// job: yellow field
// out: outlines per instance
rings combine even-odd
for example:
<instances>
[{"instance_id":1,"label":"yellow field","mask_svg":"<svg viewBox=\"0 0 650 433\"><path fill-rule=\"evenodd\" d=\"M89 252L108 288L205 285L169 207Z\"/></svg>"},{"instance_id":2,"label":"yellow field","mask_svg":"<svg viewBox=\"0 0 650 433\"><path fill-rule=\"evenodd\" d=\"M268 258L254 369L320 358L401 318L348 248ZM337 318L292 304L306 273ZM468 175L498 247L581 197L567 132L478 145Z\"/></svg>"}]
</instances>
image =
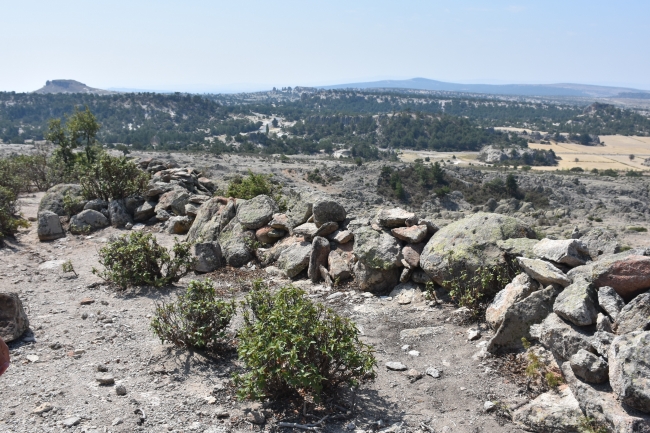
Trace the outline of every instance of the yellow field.
<instances>
[{"instance_id":1,"label":"yellow field","mask_svg":"<svg viewBox=\"0 0 650 433\"><path fill-rule=\"evenodd\" d=\"M576 144L558 143L553 142L549 145L530 143L529 147L534 149L553 150L561 159L557 167L534 167L534 169L542 170L569 169L577 166L587 170L596 169L633 170L649 170L650 167L642 165L643 161L650 156L650 137L626 136L612 135L614 136L599 136L605 146L584 146ZM632 160L628 159L631 154L636 157ZM578 162L574 161L577 157Z\"/></svg>"}]
</instances>

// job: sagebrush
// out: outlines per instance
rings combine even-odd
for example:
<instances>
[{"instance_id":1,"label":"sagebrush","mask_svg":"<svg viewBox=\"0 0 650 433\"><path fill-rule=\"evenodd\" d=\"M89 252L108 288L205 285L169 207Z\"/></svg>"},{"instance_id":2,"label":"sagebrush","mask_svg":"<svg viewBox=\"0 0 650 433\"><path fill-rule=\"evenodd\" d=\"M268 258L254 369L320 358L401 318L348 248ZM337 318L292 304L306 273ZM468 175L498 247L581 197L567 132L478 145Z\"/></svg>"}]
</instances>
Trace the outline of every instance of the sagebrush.
<instances>
[{"instance_id":1,"label":"sagebrush","mask_svg":"<svg viewBox=\"0 0 650 433\"><path fill-rule=\"evenodd\" d=\"M79 181L84 197L88 199L96 199L98 198L103 200L120 199L130 196L145 193L149 179L149 175L145 172L139 169L134 162L125 157L113 157L103 152L94 163L80 168Z\"/></svg>"}]
</instances>

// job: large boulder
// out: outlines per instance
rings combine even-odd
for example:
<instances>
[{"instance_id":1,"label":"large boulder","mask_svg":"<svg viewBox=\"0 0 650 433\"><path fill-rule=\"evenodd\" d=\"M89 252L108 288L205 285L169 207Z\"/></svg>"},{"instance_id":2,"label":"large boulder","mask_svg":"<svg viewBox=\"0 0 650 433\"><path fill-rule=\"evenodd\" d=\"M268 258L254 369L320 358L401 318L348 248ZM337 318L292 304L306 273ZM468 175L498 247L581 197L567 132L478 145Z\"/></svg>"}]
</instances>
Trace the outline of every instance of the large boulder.
<instances>
[{"instance_id":1,"label":"large boulder","mask_svg":"<svg viewBox=\"0 0 650 433\"><path fill-rule=\"evenodd\" d=\"M428 242L423 251L420 260L420 265L431 277L439 285L458 277L464 272L471 274L483 267L501 267L506 265L505 255L496 245L497 241L512 238L535 237L534 231L520 220L507 216L480 212L469 217L452 223L436 232Z\"/></svg>"},{"instance_id":2,"label":"large boulder","mask_svg":"<svg viewBox=\"0 0 650 433\"><path fill-rule=\"evenodd\" d=\"M319 227L325 223L330 222L341 222L345 220L347 214L344 208L336 201L329 199L321 199L316 201L313 205L312 212L313 210L314 223Z\"/></svg>"},{"instance_id":3,"label":"large boulder","mask_svg":"<svg viewBox=\"0 0 650 433\"><path fill-rule=\"evenodd\" d=\"M271 221L273 214L278 211L278 207L275 201L270 197L266 195L259 195L242 203L237 210L237 216L242 226L247 229L256 230L264 226Z\"/></svg>"},{"instance_id":4,"label":"large boulder","mask_svg":"<svg viewBox=\"0 0 650 433\"><path fill-rule=\"evenodd\" d=\"M65 237L65 233L62 226L58 215L51 211L46 210L44 211L39 211L38 216L38 224L37 233L40 241L47 241Z\"/></svg>"},{"instance_id":5,"label":"large boulder","mask_svg":"<svg viewBox=\"0 0 650 433\"><path fill-rule=\"evenodd\" d=\"M558 358L564 361L568 361L575 354L582 349L586 350L590 352L595 352L591 339L586 330L567 323L555 313L551 313L542 323L539 330L540 336L540 342Z\"/></svg>"},{"instance_id":6,"label":"large boulder","mask_svg":"<svg viewBox=\"0 0 650 433\"><path fill-rule=\"evenodd\" d=\"M110 225L109 221L102 213L95 210L88 209L81 212L70 219L69 231L75 234L89 233L91 231L101 229Z\"/></svg>"},{"instance_id":7,"label":"large boulder","mask_svg":"<svg viewBox=\"0 0 650 433\"><path fill-rule=\"evenodd\" d=\"M544 285L553 284L557 284L563 287L565 287L571 284L571 280L560 270L549 262L537 259L529 259L522 257L516 258L523 271Z\"/></svg>"},{"instance_id":8,"label":"large boulder","mask_svg":"<svg viewBox=\"0 0 650 433\"><path fill-rule=\"evenodd\" d=\"M401 247L399 242L392 236L384 231L380 232L375 230L369 226L361 226L355 233L355 238L354 253L359 260L363 262L368 267L380 270L387 270L396 268L401 266Z\"/></svg>"},{"instance_id":9,"label":"large boulder","mask_svg":"<svg viewBox=\"0 0 650 433\"><path fill-rule=\"evenodd\" d=\"M217 240L221 231L235 216L235 200L218 197L213 197L201 205L198 211L193 224L188 233L188 241L191 242L201 241L205 242Z\"/></svg>"},{"instance_id":10,"label":"large boulder","mask_svg":"<svg viewBox=\"0 0 650 433\"><path fill-rule=\"evenodd\" d=\"M576 239L560 240L553 240L544 238L533 247L533 252L540 258L567 265L573 267L583 265L590 259L589 252L586 244L581 241Z\"/></svg>"},{"instance_id":11,"label":"large boulder","mask_svg":"<svg viewBox=\"0 0 650 433\"><path fill-rule=\"evenodd\" d=\"M511 258L521 257L530 258L536 258L536 254L532 250L539 241L537 239L521 238L513 238L511 239L501 240L497 241L497 246Z\"/></svg>"},{"instance_id":12,"label":"large boulder","mask_svg":"<svg viewBox=\"0 0 650 433\"><path fill-rule=\"evenodd\" d=\"M586 244L590 255L593 260L595 260L602 255L612 255L620 252L621 246L614 232L600 228L593 228L579 239L585 244Z\"/></svg>"},{"instance_id":13,"label":"large boulder","mask_svg":"<svg viewBox=\"0 0 650 433\"><path fill-rule=\"evenodd\" d=\"M126 226L129 223L133 224L133 220L127 211L123 201L121 200L111 200L108 207L110 222L111 226L118 228Z\"/></svg>"},{"instance_id":14,"label":"large boulder","mask_svg":"<svg viewBox=\"0 0 650 433\"><path fill-rule=\"evenodd\" d=\"M590 352L583 349L580 349L576 354L572 355L569 361L571 367L573 371L577 376L586 381L592 383L603 383L607 381L608 377L608 363L600 357Z\"/></svg>"},{"instance_id":15,"label":"large boulder","mask_svg":"<svg viewBox=\"0 0 650 433\"><path fill-rule=\"evenodd\" d=\"M336 282L345 280L351 277L351 268L352 254L351 252L347 252L341 249L332 249L328 256L328 267L331 278Z\"/></svg>"},{"instance_id":16,"label":"large boulder","mask_svg":"<svg viewBox=\"0 0 650 433\"><path fill-rule=\"evenodd\" d=\"M212 272L220 267L221 267L222 255L221 248L218 242L205 242L201 243L192 244L191 253L195 260L194 271L203 273Z\"/></svg>"},{"instance_id":17,"label":"large boulder","mask_svg":"<svg viewBox=\"0 0 650 433\"><path fill-rule=\"evenodd\" d=\"M554 304L553 311L559 316L578 326L587 326L596 323L598 313L597 308L597 295L593 286L588 282L582 279L577 279L559 294Z\"/></svg>"},{"instance_id":18,"label":"large boulder","mask_svg":"<svg viewBox=\"0 0 650 433\"><path fill-rule=\"evenodd\" d=\"M647 292L638 296L631 301L621 310L616 319L614 327L617 334L625 334L633 331L650 330L650 292Z\"/></svg>"},{"instance_id":19,"label":"large boulder","mask_svg":"<svg viewBox=\"0 0 650 433\"><path fill-rule=\"evenodd\" d=\"M25 331L29 328L29 321L24 309L21 301L17 293L9 292L11 293L0 293L0 338L6 342L10 342L20 338Z\"/></svg>"},{"instance_id":20,"label":"large boulder","mask_svg":"<svg viewBox=\"0 0 650 433\"><path fill-rule=\"evenodd\" d=\"M389 228L402 227L406 226L406 222L416 217L414 213L406 211L400 208L395 208L391 209L383 209L379 211L376 217L377 223L383 227Z\"/></svg>"},{"instance_id":21,"label":"large boulder","mask_svg":"<svg viewBox=\"0 0 650 433\"><path fill-rule=\"evenodd\" d=\"M522 337L531 338L530 331L531 325L538 324L544 320L552 310L553 303L559 291L553 286L550 286L544 289L535 291L525 298L520 301L516 302L506 310L500 325L495 334L488 343L486 349L491 353L521 349L523 346L521 341Z\"/></svg>"},{"instance_id":22,"label":"large boulder","mask_svg":"<svg viewBox=\"0 0 650 433\"><path fill-rule=\"evenodd\" d=\"M557 392L552 391L541 394L533 400L517 409L513 413L512 419L516 424L520 425L526 430L543 433L577 433L581 432L582 421L584 417L581 410L578 402L569 388L564 386Z\"/></svg>"},{"instance_id":23,"label":"large boulder","mask_svg":"<svg viewBox=\"0 0 650 433\"><path fill-rule=\"evenodd\" d=\"M382 269L373 268L365 264L360 259L354 266L353 271L356 281L362 291L367 291L377 293L384 293L392 289L399 283L400 271L398 268Z\"/></svg>"},{"instance_id":24,"label":"large boulder","mask_svg":"<svg viewBox=\"0 0 650 433\"><path fill-rule=\"evenodd\" d=\"M285 249L282 252L277 259L276 266L283 271L288 278L294 278L309 266L310 257L312 249L312 243L303 241L302 242L292 243Z\"/></svg>"},{"instance_id":25,"label":"large boulder","mask_svg":"<svg viewBox=\"0 0 650 433\"><path fill-rule=\"evenodd\" d=\"M177 187L161 195L155 208L155 211L163 210L170 211L177 215L181 216L185 215L185 205L190 201L190 194L186 190Z\"/></svg>"},{"instance_id":26,"label":"large boulder","mask_svg":"<svg viewBox=\"0 0 650 433\"><path fill-rule=\"evenodd\" d=\"M250 247L255 240L255 236L253 231L247 230L240 224L236 216L224 227L219 236L219 242L221 246L223 256L229 265L235 267L240 267L252 260L253 256Z\"/></svg>"},{"instance_id":27,"label":"large boulder","mask_svg":"<svg viewBox=\"0 0 650 433\"><path fill-rule=\"evenodd\" d=\"M39 205L39 212L45 211L49 211L61 216L67 216L68 214L64 206L64 198L67 194L70 199L75 205L70 210L73 215L83 210L86 203L82 195L82 190L80 185L74 184L59 184L50 188L42 198Z\"/></svg>"},{"instance_id":28,"label":"large boulder","mask_svg":"<svg viewBox=\"0 0 650 433\"><path fill-rule=\"evenodd\" d=\"M621 296L611 287L607 286L603 286L598 289L598 304L613 321L615 321L621 311L625 307L625 303Z\"/></svg>"},{"instance_id":29,"label":"large boulder","mask_svg":"<svg viewBox=\"0 0 650 433\"><path fill-rule=\"evenodd\" d=\"M521 273L514 278L503 290L499 291L486 310L486 322L495 330L499 328L507 311L516 303L526 298L533 292L539 289L539 284L533 280L525 273Z\"/></svg>"},{"instance_id":30,"label":"large boulder","mask_svg":"<svg viewBox=\"0 0 650 433\"><path fill-rule=\"evenodd\" d=\"M308 267L308 276L315 284L321 278L320 269L321 266L327 267L330 250L330 243L325 237L315 236L312 242L312 249L310 255Z\"/></svg>"},{"instance_id":31,"label":"large boulder","mask_svg":"<svg viewBox=\"0 0 650 433\"><path fill-rule=\"evenodd\" d=\"M620 400L629 406L645 413L650 413L650 331L635 331L615 338L610 347L609 356L609 374L611 387Z\"/></svg>"}]
</instances>

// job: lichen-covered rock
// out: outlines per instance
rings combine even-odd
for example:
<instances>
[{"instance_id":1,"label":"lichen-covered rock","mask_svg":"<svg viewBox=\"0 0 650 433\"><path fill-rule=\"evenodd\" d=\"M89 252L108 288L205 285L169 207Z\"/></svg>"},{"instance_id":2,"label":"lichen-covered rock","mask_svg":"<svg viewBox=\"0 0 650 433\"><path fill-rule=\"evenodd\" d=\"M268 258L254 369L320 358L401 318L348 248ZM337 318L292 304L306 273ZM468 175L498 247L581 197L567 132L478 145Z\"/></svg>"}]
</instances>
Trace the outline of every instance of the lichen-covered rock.
<instances>
[{"instance_id":1,"label":"lichen-covered rock","mask_svg":"<svg viewBox=\"0 0 650 433\"><path fill-rule=\"evenodd\" d=\"M577 353L571 356L569 362L573 371L577 376L586 381L592 383L605 383L608 379L608 363L600 357L581 348Z\"/></svg>"},{"instance_id":2,"label":"lichen-covered rock","mask_svg":"<svg viewBox=\"0 0 650 433\"><path fill-rule=\"evenodd\" d=\"M592 260L596 260L602 255L612 255L620 252L621 246L614 232L600 228L593 228L579 238L580 240L586 244Z\"/></svg>"},{"instance_id":3,"label":"lichen-covered rock","mask_svg":"<svg viewBox=\"0 0 650 433\"><path fill-rule=\"evenodd\" d=\"M611 287L607 286L602 287L598 288L598 304L607 314L614 321L616 320L621 310L625 307L625 303L621 296Z\"/></svg>"},{"instance_id":4,"label":"lichen-covered rock","mask_svg":"<svg viewBox=\"0 0 650 433\"><path fill-rule=\"evenodd\" d=\"M374 269L387 270L396 268L401 265L401 247L398 241L394 237L387 233L377 231L368 226L364 226L355 231L355 240L354 253L359 260L363 262L367 266Z\"/></svg>"},{"instance_id":5,"label":"lichen-covered rock","mask_svg":"<svg viewBox=\"0 0 650 433\"><path fill-rule=\"evenodd\" d=\"M321 199L314 202L312 210L314 218L314 223L319 227L325 223L330 222L340 222L344 221L347 215L346 210L336 201L329 199Z\"/></svg>"},{"instance_id":6,"label":"lichen-covered rock","mask_svg":"<svg viewBox=\"0 0 650 433\"><path fill-rule=\"evenodd\" d=\"M250 247L255 240L254 232L245 229L239 222L236 216L224 227L219 236L219 243L221 246L223 256L229 265L235 267L240 267L252 260L253 256Z\"/></svg>"},{"instance_id":7,"label":"lichen-covered rock","mask_svg":"<svg viewBox=\"0 0 650 433\"><path fill-rule=\"evenodd\" d=\"M370 267L359 260L354 266L353 271L356 280L359 286L362 291L369 291L375 293L384 293L394 288L397 284L399 280L400 272L399 268L392 268L385 270Z\"/></svg>"},{"instance_id":8,"label":"lichen-covered rock","mask_svg":"<svg viewBox=\"0 0 650 433\"><path fill-rule=\"evenodd\" d=\"M329 239L340 244L344 244L349 242L353 240L354 236L352 232L348 230L338 230L328 236L328 240Z\"/></svg>"},{"instance_id":9,"label":"lichen-covered rock","mask_svg":"<svg viewBox=\"0 0 650 433\"><path fill-rule=\"evenodd\" d=\"M155 211L162 210L170 211L179 216L185 215L185 205L189 202L190 194L186 190L179 188L163 193L155 207Z\"/></svg>"},{"instance_id":10,"label":"lichen-covered rock","mask_svg":"<svg viewBox=\"0 0 650 433\"><path fill-rule=\"evenodd\" d=\"M581 279L577 279L570 285L565 288L558 296L554 305L553 310L556 314L578 326L587 326L595 323L597 318L596 297L597 299L596 291L590 283Z\"/></svg>"},{"instance_id":11,"label":"lichen-covered rock","mask_svg":"<svg viewBox=\"0 0 650 433\"><path fill-rule=\"evenodd\" d=\"M525 237L534 238L535 234L532 229L518 219L502 215L484 213L480 212L464 219L452 223L436 232L427 243L420 258L420 265L432 278L436 283L443 285L445 281L449 281L465 272L472 274L482 267L498 267L506 264L504 253L497 247L496 242L500 240Z\"/></svg>"},{"instance_id":12,"label":"lichen-covered rock","mask_svg":"<svg viewBox=\"0 0 650 433\"><path fill-rule=\"evenodd\" d=\"M277 213L278 207L275 201L270 197L266 195L259 195L241 204L237 210L237 216L243 227L247 229L256 230L264 226L271 221L273 214Z\"/></svg>"},{"instance_id":13,"label":"lichen-covered rock","mask_svg":"<svg viewBox=\"0 0 650 433\"><path fill-rule=\"evenodd\" d=\"M553 240L544 238L533 247L533 252L540 258L567 265L573 267L583 265L590 259L589 252L586 244L577 239L557 240Z\"/></svg>"},{"instance_id":14,"label":"lichen-covered rock","mask_svg":"<svg viewBox=\"0 0 650 433\"><path fill-rule=\"evenodd\" d=\"M91 209L87 209L71 217L69 227L70 232L76 234L81 234L88 233L91 231L101 229L110 225L108 220L101 212Z\"/></svg>"},{"instance_id":15,"label":"lichen-covered rock","mask_svg":"<svg viewBox=\"0 0 650 433\"><path fill-rule=\"evenodd\" d=\"M650 357L650 331L636 331L617 336L611 344L609 355L609 374L611 387L621 401L631 407L646 413L650 413Z\"/></svg>"},{"instance_id":16,"label":"lichen-covered rock","mask_svg":"<svg viewBox=\"0 0 650 433\"><path fill-rule=\"evenodd\" d=\"M201 241L205 242L217 240L222 230L235 216L235 199L226 199L222 197L213 197L201 205L197 213L193 224L188 233L188 241L191 242Z\"/></svg>"},{"instance_id":17,"label":"lichen-covered rock","mask_svg":"<svg viewBox=\"0 0 650 433\"><path fill-rule=\"evenodd\" d=\"M75 214L83 210L86 202L82 195L81 185L75 184L59 184L50 188L42 198L39 205L39 213L45 211L49 211L61 216L67 216L68 214L64 206L64 197L68 195L71 203L76 203L71 210L70 208L71 214Z\"/></svg>"},{"instance_id":18,"label":"lichen-covered rock","mask_svg":"<svg viewBox=\"0 0 650 433\"><path fill-rule=\"evenodd\" d=\"M351 269L352 253L344 251L340 249L335 249L330 251L328 258L328 263L329 273L333 281L343 281L351 277Z\"/></svg>"},{"instance_id":19,"label":"lichen-covered rock","mask_svg":"<svg viewBox=\"0 0 650 433\"><path fill-rule=\"evenodd\" d=\"M189 230L191 226L193 221L190 217L186 216L173 216L166 222L166 226L168 234L175 234L179 235L186 234Z\"/></svg>"},{"instance_id":20,"label":"lichen-covered rock","mask_svg":"<svg viewBox=\"0 0 650 433\"><path fill-rule=\"evenodd\" d=\"M525 273L521 273L514 278L503 290L499 291L486 310L486 322L495 330L499 328L507 311L512 305L526 298L534 291L540 288L538 283L533 280Z\"/></svg>"},{"instance_id":21,"label":"lichen-covered rock","mask_svg":"<svg viewBox=\"0 0 650 433\"><path fill-rule=\"evenodd\" d=\"M383 227L389 228L402 227L406 226L406 221L412 219L416 217L414 213L406 211L400 208L394 208L392 209L383 209L378 212L376 219L379 225Z\"/></svg>"},{"instance_id":22,"label":"lichen-covered rock","mask_svg":"<svg viewBox=\"0 0 650 433\"><path fill-rule=\"evenodd\" d=\"M312 247L309 259L308 270L308 276L315 284L321 278L320 267L327 265L330 252L330 243L325 237L315 236L312 242Z\"/></svg>"},{"instance_id":23,"label":"lichen-covered rock","mask_svg":"<svg viewBox=\"0 0 650 433\"><path fill-rule=\"evenodd\" d=\"M11 342L21 337L24 332L29 328L29 321L24 309L21 301L17 293L10 292L8 293L0 293L0 338L6 342Z\"/></svg>"},{"instance_id":24,"label":"lichen-covered rock","mask_svg":"<svg viewBox=\"0 0 650 433\"><path fill-rule=\"evenodd\" d=\"M134 221L139 222L143 221L147 221L155 215L155 211L156 203L152 201L146 201L136 208L134 212Z\"/></svg>"},{"instance_id":25,"label":"lichen-covered rock","mask_svg":"<svg viewBox=\"0 0 650 433\"><path fill-rule=\"evenodd\" d=\"M625 334L633 331L646 330L650 330L650 292L647 292L638 296L628 303L620 312L615 322L614 328L615 328L617 334Z\"/></svg>"},{"instance_id":26,"label":"lichen-covered rock","mask_svg":"<svg viewBox=\"0 0 650 433\"><path fill-rule=\"evenodd\" d=\"M579 433L581 430L582 421L584 417L578 403L569 387L563 387L557 392L552 391L544 393L540 395L530 402L515 410L513 414L513 421L527 430L543 433Z\"/></svg>"},{"instance_id":27,"label":"lichen-covered rock","mask_svg":"<svg viewBox=\"0 0 650 433\"><path fill-rule=\"evenodd\" d=\"M424 225L416 225L408 227L401 227L392 229L391 232L395 237L406 242L415 244L420 242L424 240L427 234L427 227Z\"/></svg>"},{"instance_id":28,"label":"lichen-covered rock","mask_svg":"<svg viewBox=\"0 0 650 433\"><path fill-rule=\"evenodd\" d=\"M110 222L111 226L118 228L124 227L129 223L133 224L133 221L131 217L128 213L124 204L123 200L111 200L108 207Z\"/></svg>"},{"instance_id":29,"label":"lichen-covered rock","mask_svg":"<svg viewBox=\"0 0 650 433\"><path fill-rule=\"evenodd\" d=\"M276 263L276 266L281 269L288 278L293 278L308 267L312 246L310 242L303 242L295 243L287 247L279 256Z\"/></svg>"},{"instance_id":30,"label":"lichen-covered rock","mask_svg":"<svg viewBox=\"0 0 650 433\"><path fill-rule=\"evenodd\" d=\"M564 287L571 285L571 280L560 270L549 262L537 259L530 259L519 257L517 260L521 268L530 276L544 285L553 284L558 284Z\"/></svg>"},{"instance_id":31,"label":"lichen-covered rock","mask_svg":"<svg viewBox=\"0 0 650 433\"><path fill-rule=\"evenodd\" d=\"M37 233L40 241L46 241L53 240L65 237L65 233L62 226L58 215L51 211L46 210L38 212L38 222Z\"/></svg>"},{"instance_id":32,"label":"lichen-covered rock","mask_svg":"<svg viewBox=\"0 0 650 433\"><path fill-rule=\"evenodd\" d=\"M521 257L530 258L537 258L533 250L534 246L539 242L537 239L521 238L511 238L513 239L500 240L496 242L497 246L507 254L511 258Z\"/></svg>"},{"instance_id":33,"label":"lichen-covered rock","mask_svg":"<svg viewBox=\"0 0 650 433\"><path fill-rule=\"evenodd\" d=\"M212 272L220 267L221 267L222 257L221 247L218 242L205 242L203 243L197 243L192 245L191 250L192 255L195 259L194 271L204 273Z\"/></svg>"},{"instance_id":34,"label":"lichen-covered rock","mask_svg":"<svg viewBox=\"0 0 650 433\"><path fill-rule=\"evenodd\" d=\"M596 351L592 345L590 337L584 329L576 327L566 322L554 313L551 313L542 323L540 329L540 342L557 357L567 362L575 353L582 349L592 352Z\"/></svg>"},{"instance_id":35,"label":"lichen-covered rock","mask_svg":"<svg viewBox=\"0 0 650 433\"><path fill-rule=\"evenodd\" d=\"M406 283L402 283L398 285L390 292L389 296L396 302L401 305L412 304L423 302L425 300L424 295L420 287L416 283L412 282L408 282Z\"/></svg>"}]
</instances>

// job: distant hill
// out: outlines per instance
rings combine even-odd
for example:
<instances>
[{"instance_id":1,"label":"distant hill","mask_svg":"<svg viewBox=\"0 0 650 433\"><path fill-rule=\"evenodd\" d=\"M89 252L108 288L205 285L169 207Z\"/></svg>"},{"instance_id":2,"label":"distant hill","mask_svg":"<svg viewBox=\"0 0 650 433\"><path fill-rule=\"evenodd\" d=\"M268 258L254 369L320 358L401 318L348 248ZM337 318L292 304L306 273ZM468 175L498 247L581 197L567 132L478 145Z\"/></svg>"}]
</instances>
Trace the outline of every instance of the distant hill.
<instances>
[{"instance_id":1,"label":"distant hill","mask_svg":"<svg viewBox=\"0 0 650 433\"><path fill-rule=\"evenodd\" d=\"M58 79L60 80L47 80L45 86L35 91L34 93L41 94L59 94L63 93L66 94L79 93L86 94L107 95L116 93L111 91L93 88L74 80Z\"/></svg>"},{"instance_id":2,"label":"distant hill","mask_svg":"<svg viewBox=\"0 0 650 433\"><path fill-rule=\"evenodd\" d=\"M389 80L322 86L323 89L345 89L349 88L364 89L374 89L391 88L425 90L506 95L537 96L566 96L589 97L613 97L623 93L650 94L646 91L620 87L599 86L567 83L538 85L534 84L516 84L500 85L478 84L462 84L445 82L423 78L414 78L405 80Z\"/></svg>"}]
</instances>

